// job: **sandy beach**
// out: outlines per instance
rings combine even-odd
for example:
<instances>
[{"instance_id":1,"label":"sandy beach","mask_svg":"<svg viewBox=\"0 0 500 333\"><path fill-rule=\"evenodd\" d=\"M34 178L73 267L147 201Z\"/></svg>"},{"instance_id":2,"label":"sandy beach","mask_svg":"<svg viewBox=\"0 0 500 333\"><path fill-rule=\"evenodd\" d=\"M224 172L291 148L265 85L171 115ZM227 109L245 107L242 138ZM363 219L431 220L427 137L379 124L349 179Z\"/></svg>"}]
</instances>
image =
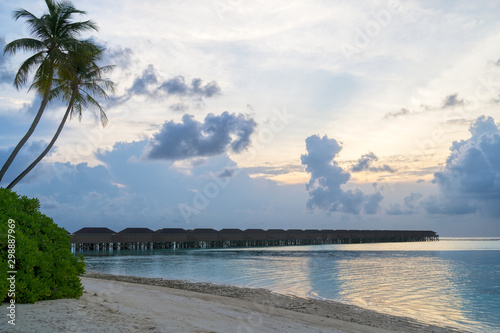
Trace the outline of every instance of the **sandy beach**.
<instances>
[{"instance_id":1,"label":"sandy beach","mask_svg":"<svg viewBox=\"0 0 500 333\"><path fill-rule=\"evenodd\" d=\"M354 306L334 302L300 298L272 293L268 290L215 285L207 283L193 283L184 281L109 275L92 272L87 272L82 281L85 288L83 296L78 300L70 299L38 302L34 304L20 304L17 308L16 328L12 329L4 320L0 326L4 330L16 332L225 332L401 332L454 332L450 329L425 325L412 319L386 315Z\"/></svg>"}]
</instances>

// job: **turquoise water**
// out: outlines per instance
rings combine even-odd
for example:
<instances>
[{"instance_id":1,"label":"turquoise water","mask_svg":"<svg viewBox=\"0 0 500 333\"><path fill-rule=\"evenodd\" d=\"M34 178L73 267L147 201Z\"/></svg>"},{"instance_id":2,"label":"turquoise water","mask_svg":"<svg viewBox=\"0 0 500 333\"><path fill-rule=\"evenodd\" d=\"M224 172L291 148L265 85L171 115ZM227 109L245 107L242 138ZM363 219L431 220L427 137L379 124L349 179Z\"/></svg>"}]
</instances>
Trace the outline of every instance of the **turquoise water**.
<instances>
[{"instance_id":1,"label":"turquoise water","mask_svg":"<svg viewBox=\"0 0 500 333\"><path fill-rule=\"evenodd\" d=\"M265 288L279 293L339 301L390 314L415 318L424 322L475 332L500 332L500 238L443 238L438 242L358 244L203 250L170 250L116 251L112 254L85 253L87 269L106 273L170 279L183 279L192 281Z\"/></svg>"}]
</instances>

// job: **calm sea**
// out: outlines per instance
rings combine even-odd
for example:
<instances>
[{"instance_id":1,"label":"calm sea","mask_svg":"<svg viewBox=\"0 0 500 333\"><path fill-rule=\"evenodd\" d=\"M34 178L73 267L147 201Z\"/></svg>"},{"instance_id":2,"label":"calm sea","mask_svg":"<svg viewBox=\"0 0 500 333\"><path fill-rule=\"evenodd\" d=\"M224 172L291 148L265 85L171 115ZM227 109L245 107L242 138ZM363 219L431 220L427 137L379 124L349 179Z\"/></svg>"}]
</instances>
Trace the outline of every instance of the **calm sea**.
<instances>
[{"instance_id":1,"label":"calm sea","mask_svg":"<svg viewBox=\"0 0 500 333\"><path fill-rule=\"evenodd\" d=\"M500 332L500 238L442 238L439 242L360 244L202 250L172 250L116 251L112 254L84 252L88 270L114 274L171 279L183 279L192 281L265 288L279 293L344 302L394 315L411 317L427 323L450 326L473 332Z\"/></svg>"}]
</instances>

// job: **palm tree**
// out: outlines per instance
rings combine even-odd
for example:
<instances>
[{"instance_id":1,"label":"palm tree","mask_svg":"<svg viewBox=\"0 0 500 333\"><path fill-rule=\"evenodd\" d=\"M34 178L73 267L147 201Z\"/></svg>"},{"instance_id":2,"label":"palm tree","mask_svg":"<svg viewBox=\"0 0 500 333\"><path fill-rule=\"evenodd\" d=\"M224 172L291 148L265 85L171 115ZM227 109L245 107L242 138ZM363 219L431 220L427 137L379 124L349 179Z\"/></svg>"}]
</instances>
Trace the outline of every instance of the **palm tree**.
<instances>
[{"instance_id":1,"label":"palm tree","mask_svg":"<svg viewBox=\"0 0 500 333\"><path fill-rule=\"evenodd\" d=\"M22 63L14 79L14 85L18 89L25 85L31 72L35 71L33 81L28 90L34 90L42 96L42 101L39 109L30 127L27 132L14 149L0 171L0 182L18 153L34 131L50 99L50 93L56 73L66 57L69 50L78 47L85 54L95 52L98 47L90 41L81 41L76 38L84 32L91 30L97 31L97 27L92 21L74 22L71 17L76 14L86 14L86 12L75 9L71 3L66 1L58 2L51 0L45 0L48 12L39 17L23 9L19 9L13 13L15 20L25 19L31 32L31 38L24 38L12 41L5 46L4 54L8 53L13 54L20 50L35 53Z\"/></svg>"},{"instance_id":2,"label":"palm tree","mask_svg":"<svg viewBox=\"0 0 500 333\"><path fill-rule=\"evenodd\" d=\"M106 91L114 92L114 83L108 79L102 77L104 74L112 70L113 66L107 66L99 67L96 63L100 58L103 50L99 48L94 50L92 54L86 54L83 57L79 47L67 55L68 60L67 64L59 69L58 74L56 87L50 92L51 98L61 98L69 102L68 106L61 122L54 136L46 148L30 166L26 169L13 181L8 185L7 189L11 189L39 163L50 150L58 138L69 116L77 115L80 121L82 116L82 110L89 107L98 116L103 127L107 124L108 120L104 109L95 99L92 95L108 98Z\"/></svg>"}]
</instances>

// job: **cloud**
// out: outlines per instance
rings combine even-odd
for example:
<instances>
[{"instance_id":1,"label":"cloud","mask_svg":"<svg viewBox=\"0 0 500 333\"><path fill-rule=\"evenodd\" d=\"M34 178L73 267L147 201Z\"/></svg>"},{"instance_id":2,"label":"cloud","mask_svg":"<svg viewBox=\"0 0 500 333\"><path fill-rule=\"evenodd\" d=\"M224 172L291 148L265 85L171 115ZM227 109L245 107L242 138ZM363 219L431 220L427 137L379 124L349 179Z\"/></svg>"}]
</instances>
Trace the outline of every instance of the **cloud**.
<instances>
[{"instance_id":1,"label":"cloud","mask_svg":"<svg viewBox=\"0 0 500 333\"><path fill-rule=\"evenodd\" d=\"M224 170L223 170L217 174L217 177L224 178L230 178L234 176L236 172L236 169L232 168L224 168Z\"/></svg>"},{"instance_id":2,"label":"cloud","mask_svg":"<svg viewBox=\"0 0 500 333\"><path fill-rule=\"evenodd\" d=\"M358 160L356 164L352 166L352 172L370 171L371 172L388 172L393 173L396 171L393 169L389 166L384 164L383 166L379 167L373 167L372 164L373 162L378 160L377 156L374 153L370 152L370 153L362 155L362 157Z\"/></svg>"},{"instance_id":3,"label":"cloud","mask_svg":"<svg viewBox=\"0 0 500 333\"><path fill-rule=\"evenodd\" d=\"M190 84L186 84L184 76L177 76L164 82L159 86L158 91L162 91L167 93L169 95L173 95L185 97L196 97L200 98L205 97L212 97L216 95L220 94L221 90L218 84L214 81L207 83L203 86L203 81L199 78L194 78Z\"/></svg>"},{"instance_id":4,"label":"cloud","mask_svg":"<svg viewBox=\"0 0 500 333\"><path fill-rule=\"evenodd\" d=\"M145 96L152 99L161 99L165 97L175 97L182 101L169 106L173 111L184 111L190 107L184 102L185 100L199 102L206 98L214 97L221 94L221 88L215 80L205 84L201 78L195 78L188 84L183 76L177 76L166 80L162 80L160 75L151 63L140 75L136 77L124 95L116 97L112 97L109 101L109 105L117 105L122 104L129 100L134 96ZM126 56L128 53L125 51L120 51Z\"/></svg>"},{"instance_id":5,"label":"cloud","mask_svg":"<svg viewBox=\"0 0 500 333\"><path fill-rule=\"evenodd\" d=\"M141 75L134 80L132 86L127 90L128 96L137 95L150 95L153 93L149 89L150 86L159 82L158 75L153 65L149 65L143 72Z\"/></svg>"},{"instance_id":6,"label":"cloud","mask_svg":"<svg viewBox=\"0 0 500 333\"><path fill-rule=\"evenodd\" d=\"M127 89L125 94L121 96L111 96L107 101L108 106L116 106L124 103L130 100L134 96L146 96L151 98L155 98L154 88L151 87L151 86L159 83L159 77L153 65L149 65L140 75L135 78L131 86Z\"/></svg>"},{"instance_id":7,"label":"cloud","mask_svg":"<svg viewBox=\"0 0 500 333\"><path fill-rule=\"evenodd\" d=\"M350 173L341 168L334 159L343 147L334 139L329 139L326 135L321 138L316 135L306 138L306 149L308 153L301 156L302 164L306 166L306 171L311 174L310 182L305 186L309 193L309 199L306 206L310 209L317 208L332 212L336 211L355 214L358 214L363 211L368 214L373 214L380 210L380 202L384 197L378 192L368 195L359 190L343 190L341 186L347 183L350 178Z\"/></svg>"},{"instance_id":8,"label":"cloud","mask_svg":"<svg viewBox=\"0 0 500 333\"><path fill-rule=\"evenodd\" d=\"M95 36L90 36L89 40L105 48L102 59L99 61L104 65L114 65L118 67L117 69L123 70L124 69L128 69L132 63L132 57L134 53L132 49L128 47L114 46L109 46L109 42L100 39Z\"/></svg>"},{"instance_id":9,"label":"cloud","mask_svg":"<svg viewBox=\"0 0 500 333\"><path fill-rule=\"evenodd\" d=\"M168 227L179 227L187 229L206 227L218 229L225 228L297 228L303 225L304 218L298 215L303 212L299 204L307 199L302 186L291 186L281 187L271 181L252 178L225 154L203 159L204 163L192 165L189 173L180 170L170 163L139 159L149 142L143 141L129 143L121 142L115 144L112 150L99 150L95 157L105 165L91 166L85 163L78 164L51 162L44 159L37 168L44 169L43 173L37 174L29 181L25 179L16 186L15 190L20 194L39 198L42 205L42 211L54 219L56 223L70 231L74 231L86 226L105 226L117 231L129 227L138 227L138 220L153 230ZM188 219L182 214L181 205L195 211ZM315 221L328 219L318 215ZM319 227L311 220L312 228Z\"/></svg>"},{"instance_id":10,"label":"cloud","mask_svg":"<svg viewBox=\"0 0 500 333\"><path fill-rule=\"evenodd\" d=\"M5 187L12 181L35 160L46 147L48 143L40 140L41 141L28 141L19 152L7 171L2 181L1 186ZM24 177L22 181L27 183L31 183L44 178L42 177L47 176L49 171L43 163L39 163L33 170ZM0 149L0 167L2 167L14 149L14 147L10 147L7 149ZM51 151L48 153L48 157L57 150L57 147L53 147Z\"/></svg>"},{"instance_id":11,"label":"cloud","mask_svg":"<svg viewBox=\"0 0 500 333\"><path fill-rule=\"evenodd\" d=\"M488 216L500 216L500 128L491 117L480 116L470 127L471 138L453 142L444 170L435 173L433 183L437 184L440 190L440 195L430 198L424 202L425 207L429 213L456 214L464 214L478 212Z\"/></svg>"},{"instance_id":12,"label":"cloud","mask_svg":"<svg viewBox=\"0 0 500 333\"><path fill-rule=\"evenodd\" d=\"M125 48L119 46L115 47L107 47L103 61L107 64L116 65L122 69L127 68L131 65L132 61L133 51L132 49L127 47Z\"/></svg>"},{"instance_id":13,"label":"cloud","mask_svg":"<svg viewBox=\"0 0 500 333\"><path fill-rule=\"evenodd\" d=\"M413 214L417 213L420 209L420 201L424 196L420 193L413 193L413 192L404 198L404 204L401 206L399 203L391 204L389 209L386 210L386 214L391 215L406 215Z\"/></svg>"},{"instance_id":14,"label":"cloud","mask_svg":"<svg viewBox=\"0 0 500 333\"><path fill-rule=\"evenodd\" d=\"M304 167L301 165L285 165L281 166L267 166L247 167L243 169L249 174L252 175L262 174L267 175L273 175L273 176L291 173L296 172L304 172Z\"/></svg>"},{"instance_id":15,"label":"cloud","mask_svg":"<svg viewBox=\"0 0 500 333\"><path fill-rule=\"evenodd\" d=\"M188 110L189 108L189 106L183 103L177 103L169 106L170 109L177 112L184 112Z\"/></svg>"},{"instance_id":16,"label":"cloud","mask_svg":"<svg viewBox=\"0 0 500 333\"><path fill-rule=\"evenodd\" d=\"M254 131L257 125L254 119L242 114L231 114L227 111L218 116L210 113L206 117L203 123L196 121L193 116L187 114L183 116L182 123L176 123L172 121L166 122L158 133L156 133L150 142L150 150L146 155L150 159L181 160L196 157L204 157L217 155L229 152L239 153L245 150L250 144L250 137Z\"/></svg>"},{"instance_id":17,"label":"cloud","mask_svg":"<svg viewBox=\"0 0 500 333\"><path fill-rule=\"evenodd\" d=\"M402 110L396 112L388 113L383 117L386 119L391 118L395 118L408 115L410 114L410 111L408 109L404 108L400 109Z\"/></svg>"},{"instance_id":18,"label":"cloud","mask_svg":"<svg viewBox=\"0 0 500 333\"><path fill-rule=\"evenodd\" d=\"M399 111L386 113L383 119L397 118L412 115L417 115L426 112L443 110L443 109L456 107L459 106L465 106L465 101L458 98L458 93L457 93L446 96L441 104L442 105L431 105L421 104L418 108L411 110L407 108L401 108Z\"/></svg>"},{"instance_id":19,"label":"cloud","mask_svg":"<svg viewBox=\"0 0 500 333\"><path fill-rule=\"evenodd\" d=\"M6 67L6 59L7 59L4 54L3 51L6 45L5 39L2 37L0 37L0 84L4 83L7 84L11 84L13 83L15 74Z\"/></svg>"},{"instance_id":20,"label":"cloud","mask_svg":"<svg viewBox=\"0 0 500 333\"><path fill-rule=\"evenodd\" d=\"M27 114L32 116L36 115L39 110L40 107L42 102L42 97L40 94L36 94L31 102L27 103L23 103L23 104L20 111ZM52 99L54 100L50 101L46 108L44 112L46 113L55 111L54 110L54 109L62 107L67 107L67 106L66 102L60 99Z\"/></svg>"},{"instance_id":21,"label":"cloud","mask_svg":"<svg viewBox=\"0 0 500 333\"><path fill-rule=\"evenodd\" d=\"M464 100L462 99L458 99L458 94L457 93L450 95L446 96L441 107L441 109L450 108L448 107L464 106L465 104Z\"/></svg>"}]
</instances>

